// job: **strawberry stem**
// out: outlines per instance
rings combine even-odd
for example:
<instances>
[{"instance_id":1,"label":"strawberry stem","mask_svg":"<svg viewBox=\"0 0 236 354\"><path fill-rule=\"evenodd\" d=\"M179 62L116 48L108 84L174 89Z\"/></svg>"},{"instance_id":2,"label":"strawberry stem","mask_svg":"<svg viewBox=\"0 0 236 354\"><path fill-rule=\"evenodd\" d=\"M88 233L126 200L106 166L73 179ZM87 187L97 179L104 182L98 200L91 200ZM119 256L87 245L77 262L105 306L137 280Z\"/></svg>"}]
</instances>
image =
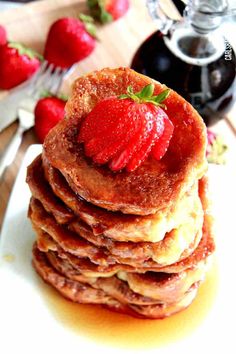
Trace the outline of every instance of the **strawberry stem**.
<instances>
[{"instance_id":1,"label":"strawberry stem","mask_svg":"<svg viewBox=\"0 0 236 354\"><path fill-rule=\"evenodd\" d=\"M40 94L40 98L55 97L59 99L61 99L61 100L66 102L68 100L68 96L62 93L60 93L56 95L47 90L43 90Z\"/></svg>"},{"instance_id":2,"label":"strawberry stem","mask_svg":"<svg viewBox=\"0 0 236 354\"><path fill-rule=\"evenodd\" d=\"M157 106L162 106L160 107L166 108L166 106L162 103L168 96L170 92L170 89L167 89L161 92L160 94L153 96L154 90L154 84L147 84L141 91L134 93L133 88L130 86L127 87L127 93L121 95L117 97L120 99L125 99L129 98L138 103L151 103Z\"/></svg>"},{"instance_id":3,"label":"strawberry stem","mask_svg":"<svg viewBox=\"0 0 236 354\"><path fill-rule=\"evenodd\" d=\"M87 32L93 37L97 39L96 30L96 26L94 24L94 20L91 16L81 13L80 15L79 13L79 18L83 23Z\"/></svg>"},{"instance_id":4,"label":"strawberry stem","mask_svg":"<svg viewBox=\"0 0 236 354\"><path fill-rule=\"evenodd\" d=\"M9 42L8 46L11 48L17 49L19 54L22 55L26 55L31 59L37 58L41 61L43 61L43 56L38 53L32 49L30 48L28 48L21 44L16 42Z\"/></svg>"},{"instance_id":5,"label":"strawberry stem","mask_svg":"<svg viewBox=\"0 0 236 354\"><path fill-rule=\"evenodd\" d=\"M103 24L109 23L113 21L113 19L112 15L108 12L106 11L103 0L87 0L87 4L93 17L97 19Z\"/></svg>"}]
</instances>

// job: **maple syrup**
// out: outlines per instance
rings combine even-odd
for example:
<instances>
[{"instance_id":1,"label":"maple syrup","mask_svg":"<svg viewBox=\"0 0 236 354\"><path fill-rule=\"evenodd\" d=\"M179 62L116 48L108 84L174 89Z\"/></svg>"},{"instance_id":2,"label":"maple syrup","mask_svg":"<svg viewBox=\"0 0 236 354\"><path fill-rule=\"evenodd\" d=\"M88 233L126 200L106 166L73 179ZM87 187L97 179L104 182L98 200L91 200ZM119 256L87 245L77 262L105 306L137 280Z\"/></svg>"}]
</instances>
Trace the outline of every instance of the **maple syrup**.
<instances>
[{"instance_id":1,"label":"maple syrup","mask_svg":"<svg viewBox=\"0 0 236 354\"><path fill-rule=\"evenodd\" d=\"M218 267L214 261L206 277L205 281L201 284L197 295L194 301L187 309L172 316L161 320L151 320L134 318L129 316L113 312L97 305L89 305L77 304L63 298L56 290L45 284L42 287L42 296L54 317L64 326L81 336L85 336L101 344L115 347L137 349L159 347L169 344L186 337L199 327L210 311L216 297L218 286Z\"/></svg>"},{"instance_id":2,"label":"maple syrup","mask_svg":"<svg viewBox=\"0 0 236 354\"><path fill-rule=\"evenodd\" d=\"M228 18L230 14L230 10L223 0L216 1L200 0L189 0L186 8L183 12L183 18L174 21L168 18L163 12L160 0L147 0L147 5L152 18L157 22L159 29L155 32L143 42L136 52L131 63L131 68L158 81L165 84L176 91L194 106L202 117L207 125L211 125L222 119L231 108L236 98L236 93L235 89L236 81L236 58L235 53L231 45L224 37L220 28L223 18Z\"/></svg>"},{"instance_id":3,"label":"maple syrup","mask_svg":"<svg viewBox=\"0 0 236 354\"><path fill-rule=\"evenodd\" d=\"M185 62L171 52L165 43L163 34L158 30L148 38L140 47L137 51L131 64L131 68L139 72L165 84L175 90L195 107L203 118L207 125L211 125L222 119L231 108L235 99L235 76L236 58L233 49L229 46L231 52L229 60L226 60L226 54L224 53L216 60L206 65L196 65ZM193 47L195 46L195 51L198 45L195 40Z\"/></svg>"}]
</instances>

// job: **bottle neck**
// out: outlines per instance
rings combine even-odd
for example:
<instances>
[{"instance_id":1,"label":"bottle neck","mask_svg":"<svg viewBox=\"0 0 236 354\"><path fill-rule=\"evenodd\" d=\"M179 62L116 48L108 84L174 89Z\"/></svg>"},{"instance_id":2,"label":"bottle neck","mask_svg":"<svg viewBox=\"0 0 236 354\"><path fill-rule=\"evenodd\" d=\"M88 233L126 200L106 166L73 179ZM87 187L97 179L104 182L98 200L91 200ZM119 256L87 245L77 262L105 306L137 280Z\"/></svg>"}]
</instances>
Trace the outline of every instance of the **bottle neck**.
<instances>
[{"instance_id":1,"label":"bottle neck","mask_svg":"<svg viewBox=\"0 0 236 354\"><path fill-rule=\"evenodd\" d=\"M224 17L228 11L228 4L227 0L189 0L184 12L184 18L192 27L197 33L204 35L216 30L221 24Z\"/></svg>"},{"instance_id":2,"label":"bottle neck","mask_svg":"<svg viewBox=\"0 0 236 354\"><path fill-rule=\"evenodd\" d=\"M210 64L220 58L224 52L225 48L225 40L220 30L216 29L204 34L199 32L195 30L195 28L186 23L179 23L174 26L168 35L164 36L164 40L166 45L172 53L182 60L190 64L201 66Z\"/></svg>"},{"instance_id":3,"label":"bottle neck","mask_svg":"<svg viewBox=\"0 0 236 354\"><path fill-rule=\"evenodd\" d=\"M165 9L161 0L146 0L148 9L151 16L156 22L159 29L162 33L166 45L172 53L182 60L190 64L202 66L210 63L218 59L223 53L225 49L225 40L221 32L220 28L222 20L227 14L229 10L227 0L188 0L188 3L184 11L183 17L179 16L178 19L170 18Z\"/></svg>"},{"instance_id":4,"label":"bottle neck","mask_svg":"<svg viewBox=\"0 0 236 354\"><path fill-rule=\"evenodd\" d=\"M168 47L180 58L188 63L201 66L206 65L218 59L223 53L225 49L225 41L220 29L220 28L224 15L228 10L228 5L226 0L189 0L184 12L183 21L175 25L175 29L170 37L165 40Z\"/></svg>"}]
</instances>

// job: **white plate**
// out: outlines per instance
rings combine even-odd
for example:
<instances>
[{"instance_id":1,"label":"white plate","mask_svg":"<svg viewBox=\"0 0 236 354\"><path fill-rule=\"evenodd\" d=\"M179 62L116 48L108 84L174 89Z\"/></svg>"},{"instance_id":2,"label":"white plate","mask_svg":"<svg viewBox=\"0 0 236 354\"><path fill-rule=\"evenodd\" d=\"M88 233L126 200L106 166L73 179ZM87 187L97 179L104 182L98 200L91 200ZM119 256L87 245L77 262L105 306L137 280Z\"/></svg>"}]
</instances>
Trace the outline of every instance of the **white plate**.
<instances>
[{"instance_id":1,"label":"white plate","mask_svg":"<svg viewBox=\"0 0 236 354\"><path fill-rule=\"evenodd\" d=\"M214 208L216 216L217 245L218 283L215 290L209 289L209 295L207 288L210 283L206 282L204 294L200 296L203 308L209 307L205 314L198 320L201 309L201 302L196 308L195 303L187 310L173 320L169 319L159 321L131 320L125 315L113 314L106 310L100 318L102 312L91 306L87 313L89 319L76 323L78 316L75 312L79 305L73 305L74 312L66 313L66 305L62 311L56 304L53 308L52 302L61 297L54 294L51 298L49 287L45 285L35 273L31 265L31 250L33 241L35 237L27 217L27 210L30 194L25 181L26 167L41 150L41 145L35 145L30 147L26 155L15 184L9 203L1 235L0 262L0 352L5 354L25 353L80 353L84 351L107 354L124 353L182 353L220 352L231 353L235 352L235 331L236 307L235 274L236 242L234 222L235 198L235 188L232 177L224 167L210 167L210 174ZM111 325L108 318L112 318ZM84 317L87 311L83 310ZM156 339L154 331L156 327ZM179 339L173 340L174 336Z\"/></svg>"}]
</instances>

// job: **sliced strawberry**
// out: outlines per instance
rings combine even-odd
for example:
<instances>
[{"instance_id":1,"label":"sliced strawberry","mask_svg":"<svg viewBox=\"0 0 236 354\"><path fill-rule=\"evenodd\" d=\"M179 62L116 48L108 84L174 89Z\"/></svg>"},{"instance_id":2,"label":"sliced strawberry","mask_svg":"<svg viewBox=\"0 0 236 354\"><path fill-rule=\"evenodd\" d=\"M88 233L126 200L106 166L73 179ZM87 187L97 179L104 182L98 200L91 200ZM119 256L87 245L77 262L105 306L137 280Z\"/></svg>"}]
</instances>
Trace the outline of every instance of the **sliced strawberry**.
<instances>
[{"instance_id":1,"label":"sliced strawberry","mask_svg":"<svg viewBox=\"0 0 236 354\"><path fill-rule=\"evenodd\" d=\"M7 36L5 28L1 25L0 26L0 46L3 45L5 45L7 42Z\"/></svg>"},{"instance_id":2,"label":"sliced strawberry","mask_svg":"<svg viewBox=\"0 0 236 354\"><path fill-rule=\"evenodd\" d=\"M78 143L84 143L84 147L86 156L91 157L95 163L104 164L109 162L109 166L114 172L126 168L130 172L134 170L144 161L151 151L154 145L157 146L156 142L163 134L163 139L160 141L162 145L159 144L159 152L161 146L167 147L172 134L169 124L164 135L164 122L169 123L168 117L160 107L166 107L162 103L167 97L169 93L168 89L163 91L159 95L153 96L154 88L154 84L149 84L143 88L140 92L134 93L132 87L127 87L127 93L120 96L107 98L99 102L82 122L78 138Z\"/></svg>"},{"instance_id":3,"label":"sliced strawberry","mask_svg":"<svg viewBox=\"0 0 236 354\"><path fill-rule=\"evenodd\" d=\"M152 149L151 153L153 157L157 160L159 160L163 157L167 150L172 136L173 134L174 127L172 122L170 120L166 114L165 113L164 122L165 125L163 133L157 141L156 143Z\"/></svg>"},{"instance_id":4,"label":"sliced strawberry","mask_svg":"<svg viewBox=\"0 0 236 354\"><path fill-rule=\"evenodd\" d=\"M120 145L121 149L124 144L127 144L130 139L134 133L132 129L128 129L124 130L124 134L119 134L119 127L117 127L117 129L113 131L110 131L109 134L105 133L100 137L93 138L84 144L85 148L86 155L89 157L92 157L100 153L109 148L109 149L106 154L110 151L110 154L115 155L111 152L113 151L111 147L114 145L114 149L116 149L116 144L117 145ZM116 153L118 151L117 150L114 152Z\"/></svg>"},{"instance_id":5,"label":"sliced strawberry","mask_svg":"<svg viewBox=\"0 0 236 354\"><path fill-rule=\"evenodd\" d=\"M148 104L141 104L136 106L136 114L140 114L140 117L145 117L145 119L142 119L142 126L140 129L129 142L125 148L122 152L116 155L110 163L109 167L114 171L120 170L125 167L136 152L140 150L145 143L145 142L149 137L152 131L156 126L156 117L158 108L152 105ZM163 131L163 119L162 122L162 129Z\"/></svg>"},{"instance_id":6,"label":"sliced strawberry","mask_svg":"<svg viewBox=\"0 0 236 354\"><path fill-rule=\"evenodd\" d=\"M103 136L105 132L109 129L110 131L114 129L114 126L117 126L118 122L116 121L118 120L112 121L113 112L108 108L111 108L114 101L115 97L111 97L102 101L98 102L91 112L89 113L82 123L79 134L78 139L79 142L83 142L88 141L94 138L94 136L98 137Z\"/></svg>"},{"instance_id":7,"label":"sliced strawberry","mask_svg":"<svg viewBox=\"0 0 236 354\"><path fill-rule=\"evenodd\" d=\"M151 117L146 117L145 122L143 129L138 132L138 134L134 140L130 142L123 153L111 162L110 167L113 170L118 170L130 165L130 167L127 167L127 170L133 170L138 167L145 158L150 151L156 139L162 135L164 128L164 121L162 113L164 111L158 107L153 106L149 104L145 104L145 109L149 110L150 113L152 113ZM144 156L142 161L141 155ZM133 167L134 164L137 167ZM150 149L148 148L150 144ZM140 163L137 162L140 161Z\"/></svg>"},{"instance_id":8,"label":"sliced strawberry","mask_svg":"<svg viewBox=\"0 0 236 354\"><path fill-rule=\"evenodd\" d=\"M114 171L118 171L124 168L130 159L137 147L137 144L139 144L139 140L142 135L139 130L133 137L125 148L121 153L120 150L112 160L109 165L110 168Z\"/></svg>"},{"instance_id":9,"label":"sliced strawberry","mask_svg":"<svg viewBox=\"0 0 236 354\"><path fill-rule=\"evenodd\" d=\"M131 172L133 171L140 166L143 161L145 160L152 148L154 144L157 137L157 123L156 121L153 127L153 128L149 134L149 135L146 136L140 149L135 153L127 164L126 166L126 170L129 172Z\"/></svg>"},{"instance_id":10,"label":"sliced strawberry","mask_svg":"<svg viewBox=\"0 0 236 354\"><path fill-rule=\"evenodd\" d=\"M112 145L120 142L121 148L123 144L128 142L140 127L142 121L138 118L133 109L133 105L131 100L117 101L117 98L111 98L102 101L95 107L85 119L83 123L79 134L78 141L85 143L85 151L87 156L91 157L98 154ZM114 154L111 148L110 152L113 156Z\"/></svg>"},{"instance_id":11,"label":"sliced strawberry","mask_svg":"<svg viewBox=\"0 0 236 354\"><path fill-rule=\"evenodd\" d=\"M94 138L94 136L99 137L103 137L114 131L120 126L118 134L123 133L124 127L128 122L128 119L117 119L117 109L121 110L121 107L117 107L117 97L110 97L99 102L88 115L84 120L81 126L78 139L79 142L84 142ZM125 112L127 111L132 102L129 100L125 100L123 103L122 111Z\"/></svg>"},{"instance_id":12,"label":"sliced strawberry","mask_svg":"<svg viewBox=\"0 0 236 354\"><path fill-rule=\"evenodd\" d=\"M108 162L111 158L118 153L125 147L126 143L126 142L121 143L120 141L116 141L115 143L104 149L99 153L97 155L93 156L93 161L100 164L104 164Z\"/></svg>"},{"instance_id":13,"label":"sliced strawberry","mask_svg":"<svg viewBox=\"0 0 236 354\"><path fill-rule=\"evenodd\" d=\"M86 156L91 157L96 154L96 150L94 149L98 148L98 145L100 141L100 138L94 138L89 141L89 142L84 144L85 152Z\"/></svg>"}]
</instances>

